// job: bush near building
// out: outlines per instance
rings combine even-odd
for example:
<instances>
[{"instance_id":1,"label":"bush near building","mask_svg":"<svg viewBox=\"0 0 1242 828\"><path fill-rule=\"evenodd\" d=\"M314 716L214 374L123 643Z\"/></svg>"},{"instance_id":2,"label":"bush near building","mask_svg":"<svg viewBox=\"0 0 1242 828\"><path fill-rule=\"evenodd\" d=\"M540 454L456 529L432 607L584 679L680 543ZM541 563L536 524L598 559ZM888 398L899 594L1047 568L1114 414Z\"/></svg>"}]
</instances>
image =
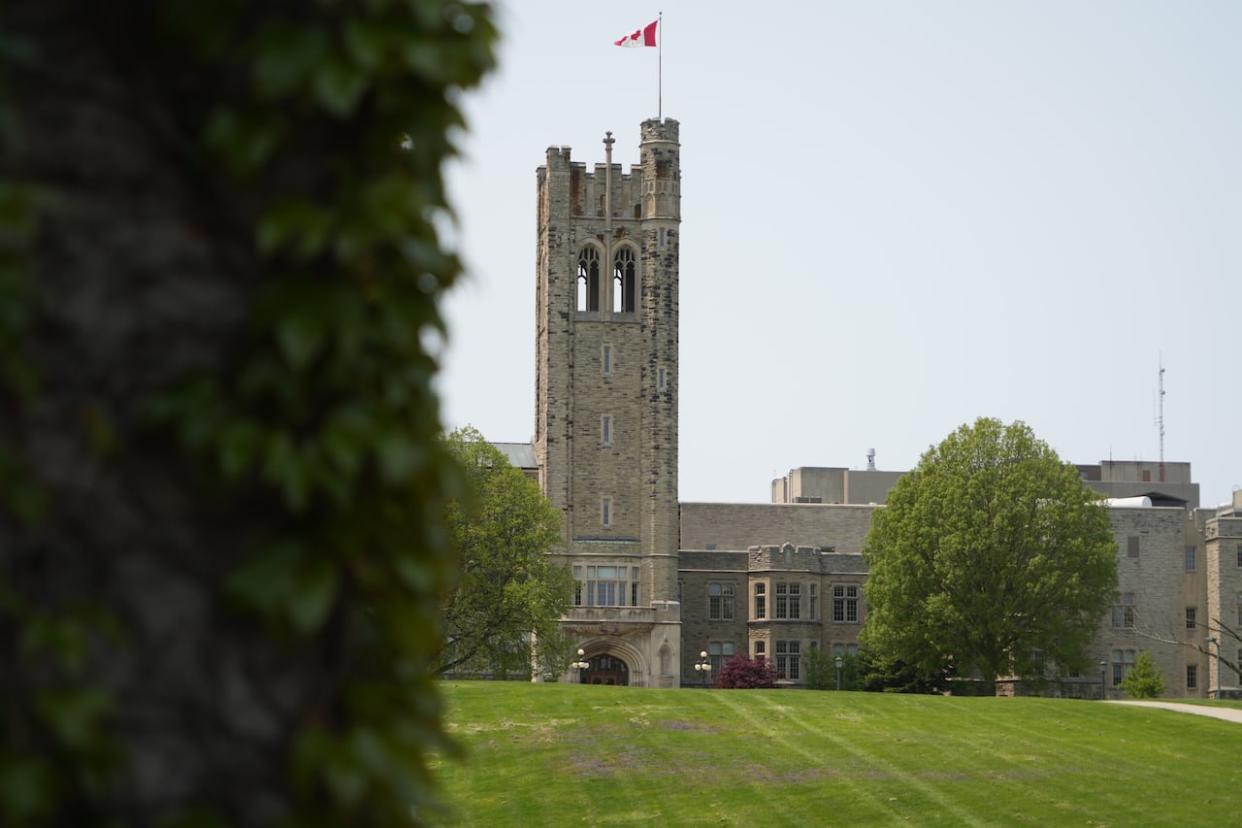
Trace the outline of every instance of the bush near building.
<instances>
[{"instance_id":1,"label":"bush near building","mask_svg":"<svg viewBox=\"0 0 1242 828\"><path fill-rule=\"evenodd\" d=\"M1139 653L1133 666L1126 674L1121 683L1121 688L1131 698L1142 699L1158 697L1165 692L1165 684L1163 676L1157 668L1149 651L1144 650Z\"/></svg>"},{"instance_id":2,"label":"bush near building","mask_svg":"<svg viewBox=\"0 0 1242 828\"><path fill-rule=\"evenodd\" d=\"M772 663L763 658L752 659L743 654L738 654L729 660L720 671L714 686L720 689L741 689L774 688L779 675Z\"/></svg>"}]
</instances>

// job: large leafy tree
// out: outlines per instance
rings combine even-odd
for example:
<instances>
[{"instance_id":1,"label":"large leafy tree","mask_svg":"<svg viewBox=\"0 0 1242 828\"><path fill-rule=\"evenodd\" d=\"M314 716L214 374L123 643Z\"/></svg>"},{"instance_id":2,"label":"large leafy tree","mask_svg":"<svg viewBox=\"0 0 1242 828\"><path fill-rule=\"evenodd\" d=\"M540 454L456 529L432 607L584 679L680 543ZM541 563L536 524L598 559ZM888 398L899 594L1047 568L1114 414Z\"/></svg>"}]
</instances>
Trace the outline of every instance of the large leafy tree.
<instances>
[{"instance_id":1,"label":"large leafy tree","mask_svg":"<svg viewBox=\"0 0 1242 828\"><path fill-rule=\"evenodd\" d=\"M424 811L430 777L426 756L445 744L430 663L439 646L438 608L456 569L444 514L460 479L444 444L433 382L443 293L458 279L461 265L436 232L447 211L441 169L462 119L459 101L492 65L495 34L489 5L461 0L318 2L16 0L0 4L0 694L0 825L403 825Z\"/></svg>"},{"instance_id":2,"label":"large leafy tree","mask_svg":"<svg viewBox=\"0 0 1242 828\"><path fill-rule=\"evenodd\" d=\"M444 606L445 644L439 656L439 673L464 669L497 673L531 670L531 643L546 642L549 647L559 639L559 620L569 606L572 584L568 571L547 554L560 537L562 517L534 483L515 467L474 428L457 429L448 439L449 448L467 474L466 496L451 503L449 513L452 538L462 562L460 580Z\"/></svg>"},{"instance_id":3,"label":"large leafy tree","mask_svg":"<svg viewBox=\"0 0 1242 828\"><path fill-rule=\"evenodd\" d=\"M981 419L971 426L963 426L925 453L916 469L903 477L891 491L887 507L877 511L863 550L870 568L867 589L869 612L862 636L878 654L916 666L923 674L937 674L949 663L960 676L977 670L988 683L1003 675L1037 676L1045 658L1069 669L1086 667L1086 650L1116 593L1116 549L1106 510L1099 505L1097 495L1085 487L1074 467L1065 463L1021 421L1006 426L995 419Z\"/></svg>"}]
</instances>

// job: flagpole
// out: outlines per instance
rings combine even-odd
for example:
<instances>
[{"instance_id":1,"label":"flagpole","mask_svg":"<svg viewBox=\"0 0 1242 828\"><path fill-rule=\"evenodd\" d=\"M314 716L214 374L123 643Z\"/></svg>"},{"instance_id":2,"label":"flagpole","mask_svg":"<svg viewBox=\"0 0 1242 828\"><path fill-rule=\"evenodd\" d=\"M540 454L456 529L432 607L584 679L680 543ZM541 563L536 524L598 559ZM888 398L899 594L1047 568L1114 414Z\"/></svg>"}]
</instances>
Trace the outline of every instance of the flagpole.
<instances>
[{"instance_id":1,"label":"flagpole","mask_svg":"<svg viewBox=\"0 0 1242 828\"><path fill-rule=\"evenodd\" d=\"M659 12L657 32L658 36L658 119L662 120L662 47L664 36L662 22L662 11Z\"/></svg>"}]
</instances>

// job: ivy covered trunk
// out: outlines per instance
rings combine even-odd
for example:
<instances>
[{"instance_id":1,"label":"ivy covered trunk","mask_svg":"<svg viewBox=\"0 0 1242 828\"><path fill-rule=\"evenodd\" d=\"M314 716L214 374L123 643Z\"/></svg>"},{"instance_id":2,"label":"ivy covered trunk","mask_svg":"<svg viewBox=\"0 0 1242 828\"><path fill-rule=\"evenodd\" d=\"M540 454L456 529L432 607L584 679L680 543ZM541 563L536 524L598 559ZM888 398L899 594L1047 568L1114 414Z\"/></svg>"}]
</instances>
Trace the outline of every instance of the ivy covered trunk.
<instances>
[{"instance_id":1,"label":"ivy covered trunk","mask_svg":"<svg viewBox=\"0 0 1242 828\"><path fill-rule=\"evenodd\" d=\"M6 3L0 15L0 680L0 822L6 825L171 824L400 824L429 806L427 752L445 747L427 661L438 645L435 611L455 572L442 514L460 479L441 448L430 344L443 332L437 301L459 274L458 260L439 245L432 222L445 208L439 166L452 149L446 131L461 121L450 90L474 86L492 63L493 29L486 5L441 2L356 4L39 1Z\"/></svg>"}]
</instances>

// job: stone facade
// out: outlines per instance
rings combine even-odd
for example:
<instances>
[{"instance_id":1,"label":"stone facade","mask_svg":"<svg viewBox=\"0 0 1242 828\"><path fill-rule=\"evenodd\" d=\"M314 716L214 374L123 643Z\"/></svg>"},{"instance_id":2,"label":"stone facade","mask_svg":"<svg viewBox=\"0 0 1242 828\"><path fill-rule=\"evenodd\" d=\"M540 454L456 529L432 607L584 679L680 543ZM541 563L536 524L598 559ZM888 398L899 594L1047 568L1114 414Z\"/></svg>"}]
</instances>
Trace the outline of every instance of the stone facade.
<instances>
[{"instance_id":1,"label":"stone facade","mask_svg":"<svg viewBox=\"0 0 1242 828\"><path fill-rule=\"evenodd\" d=\"M860 552L875 511L903 472L802 467L774 481L769 504L678 503L678 300L681 172L678 122L653 119L641 124L640 161L627 172L611 161L611 133L605 138L606 162L589 170L564 147L551 147L537 173L536 426L533 444L503 444L504 452L535 478L564 517L563 539L553 553L574 571L575 604L562 623L592 666L563 678L666 687L703 683L706 676L693 668L704 651L716 669L734 652L774 659L788 684L804 683L802 661L810 651L847 652L856 649L865 611L866 566ZM1202 652L1210 647L1205 625L1212 618L1242 626L1242 495L1227 510L1202 510L1188 463L1108 462L1077 467L1085 482L1110 497L1146 496L1144 507L1109 507L1118 547L1118 603L1102 622L1092 653L1099 670L1081 676L1049 674L1056 692L1079 696L1111 695L1139 650L1149 650L1165 677L1169 696L1200 696L1238 690L1236 676Z\"/></svg>"},{"instance_id":2,"label":"stone facade","mask_svg":"<svg viewBox=\"0 0 1242 828\"><path fill-rule=\"evenodd\" d=\"M1203 527L1205 580L1208 615L1237 631L1242 632L1242 492L1234 492L1232 505L1220 510L1206 519ZM1242 683L1235 672L1223 666L1217 658L1209 658L1209 672L1211 688L1218 688L1218 695L1242 698ZM1217 640L1207 647L1208 651L1242 667L1242 644L1226 635L1216 635Z\"/></svg>"},{"instance_id":3,"label":"stone facade","mask_svg":"<svg viewBox=\"0 0 1242 828\"><path fill-rule=\"evenodd\" d=\"M678 542L677 457L678 258L680 213L680 165L677 121L646 120L641 128L640 162L627 173L611 162L611 134L606 140L608 161L589 170L572 160L569 147L548 148L545 165L537 170L537 356L535 456L545 493L564 515L564 536L556 554L572 567L578 582L577 602L564 624L580 642L588 660L607 657L624 661L626 673L609 679L637 685L676 686L680 683L680 615L675 597Z\"/></svg>"}]
</instances>

